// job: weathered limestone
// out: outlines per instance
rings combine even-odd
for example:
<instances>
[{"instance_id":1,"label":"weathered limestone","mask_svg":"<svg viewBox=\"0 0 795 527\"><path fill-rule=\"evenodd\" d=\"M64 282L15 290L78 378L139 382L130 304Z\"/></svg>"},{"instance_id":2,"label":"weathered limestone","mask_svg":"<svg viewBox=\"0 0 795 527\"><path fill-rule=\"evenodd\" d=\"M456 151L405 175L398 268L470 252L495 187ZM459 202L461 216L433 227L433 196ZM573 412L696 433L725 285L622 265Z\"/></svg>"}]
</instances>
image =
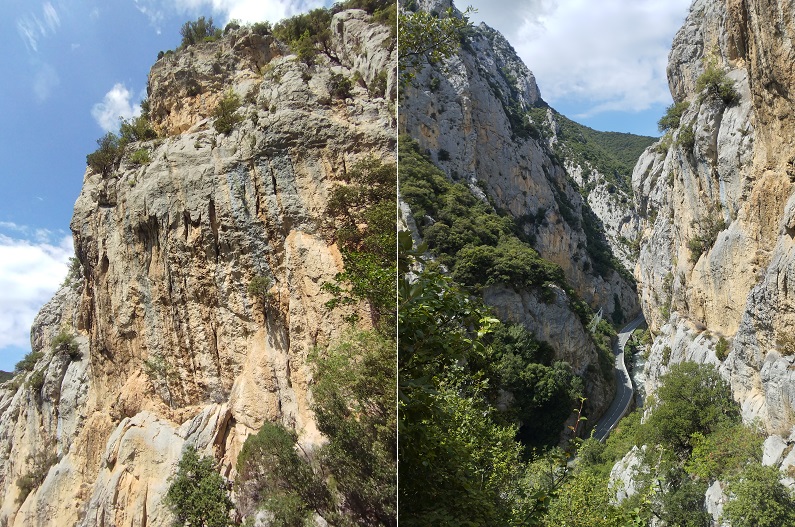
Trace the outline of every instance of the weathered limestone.
<instances>
[{"instance_id":1,"label":"weathered limestone","mask_svg":"<svg viewBox=\"0 0 795 527\"><path fill-rule=\"evenodd\" d=\"M324 216L330 187L357 161L371 155L394 163L395 120L388 90L396 84L390 29L371 22L365 11L351 10L334 15L332 45L340 63L319 59L317 67L306 67L283 45L243 28L214 43L203 43L160 59L151 70L149 81L152 121L166 137L128 147L149 149L151 162L141 167L123 159L120 168L107 178L87 170L71 224L83 276L72 286L62 288L38 316L32 331L33 349L45 353L28 379L43 372L42 385L6 383L0 390L0 434L6 447L0 459L0 520L14 526L45 525L119 526L166 525L171 520L161 501L186 443L218 459L224 476L234 478L234 464L243 441L267 419L296 428L304 445L320 442L310 407L312 374L305 358L313 347L326 345L340 336L345 309L330 312L323 304L331 297L319 287L343 268L340 253L329 236ZM240 95L243 121L225 136L212 127L211 110L228 89ZM28 454L53 451L59 455L21 505L17 501L17 477L34 469ZM362 80L345 101L329 97L328 83L332 72L351 77L358 70ZM51 340L62 328L75 335L83 357L74 360L51 349ZM272 301L264 305L247 290L250 280L258 275L271 279ZM386 71L387 98L371 93L367 86Z\"/></svg>"}]
</instances>

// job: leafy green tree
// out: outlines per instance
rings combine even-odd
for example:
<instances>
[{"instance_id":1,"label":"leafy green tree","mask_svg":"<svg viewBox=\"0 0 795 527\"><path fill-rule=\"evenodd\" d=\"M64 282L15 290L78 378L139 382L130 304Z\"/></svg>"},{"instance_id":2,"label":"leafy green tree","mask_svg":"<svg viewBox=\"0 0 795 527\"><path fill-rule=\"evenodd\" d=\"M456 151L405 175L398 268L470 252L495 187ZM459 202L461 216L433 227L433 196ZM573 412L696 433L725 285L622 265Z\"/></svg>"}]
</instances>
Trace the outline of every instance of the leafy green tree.
<instances>
[{"instance_id":1,"label":"leafy green tree","mask_svg":"<svg viewBox=\"0 0 795 527\"><path fill-rule=\"evenodd\" d=\"M724 505L724 516L730 523L732 527L776 527L788 525L795 525L795 494L780 482L781 475L778 469L774 467L763 466L759 463L753 463L731 479L725 491L731 499Z\"/></svg>"},{"instance_id":2,"label":"leafy green tree","mask_svg":"<svg viewBox=\"0 0 795 527\"><path fill-rule=\"evenodd\" d=\"M121 154L124 146L120 144L120 140L118 136L111 132L109 132L101 138L97 140L98 148L96 151L88 155L86 159L89 167L95 172L100 174L106 178L116 167L121 158Z\"/></svg>"},{"instance_id":3,"label":"leafy green tree","mask_svg":"<svg viewBox=\"0 0 795 527\"><path fill-rule=\"evenodd\" d=\"M704 71L699 77L696 82L696 91L701 93L700 100L702 101L706 98L722 101L724 104L729 105L735 104L739 99L739 95L734 86L734 81L729 78L724 70L719 66L715 60L711 60L707 64Z\"/></svg>"},{"instance_id":4,"label":"leafy green tree","mask_svg":"<svg viewBox=\"0 0 795 527\"><path fill-rule=\"evenodd\" d=\"M672 366L669 372L661 377L661 385L656 394L652 411L643 428L643 442L651 444L659 444L670 447L684 460L692 451L694 434L698 432L705 435L712 433L724 425L740 421L739 405L733 400L730 387L711 364L699 364L692 362L683 362Z\"/></svg>"},{"instance_id":5,"label":"leafy green tree","mask_svg":"<svg viewBox=\"0 0 795 527\"><path fill-rule=\"evenodd\" d=\"M691 439L693 450L684 467L690 474L710 482L728 475L742 471L746 464L752 461L761 462L762 445L763 441L758 431L740 423L732 423L721 427L708 436L698 432L694 433Z\"/></svg>"},{"instance_id":6,"label":"leafy green tree","mask_svg":"<svg viewBox=\"0 0 795 527\"><path fill-rule=\"evenodd\" d=\"M322 466L332 475L342 499L342 511L358 525L396 525L396 485L397 441L395 341L372 331L350 332L338 346L332 347L327 353L314 358L316 384L313 389L314 409L318 428L330 440L321 450L319 455Z\"/></svg>"},{"instance_id":7,"label":"leafy green tree","mask_svg":"<svg viewBox=\"0 0 795 527\"><path fill-rule=\"evenodd\" d=\"M215 469L215 460L211 457L200 457L192 445L185 449L178 465L178 471L171 479L171 483L165 497L164 501L174 514L174 525L181 527L187 526L194 527L224 527L230 524L230 512L233 505L227 494L225 481Z\"/></svg>"},{"instance_id":8,"label":"leafy green tree","mask_svg":"<svg viewBox=\"0 0 795 527\"><path fill-rule=\"evenodd\" d=\"M326 305L331 309L337 306L364 300L370 304L372 322L386 331L393 332L395 316L395 288L397 273L395 265L396 243L396 166L391 163L384 163L372 156L357 162L347 173L344 180L332 187L326 211L335 228L335 234L342 253L345 270L335 277L335 281L323 285L324 290L334 293L334 298Z\"/></svg>"},{"instance_id":9,"label":"leafy green tree","mask_svg":"<svg viewBox=\"0 0 795 527\"><path fill-rule=\"evenodd\" d=\"M188 21L181 27L180 32L182 37L181 46L183 48L205 41L207 39L219 38L222 34L222 30L214 26L212 16L208 19L202 16L195 21Z\"/></svg>"},{"instance_id":10,"label":"leafy green tree","mask_svg":"<svg viewBox=\"0 0 795 527\"><path fill-rule=\"evenodd\" d=\"M305 13L294 16L281 21L273 27L273 35L278 39L287 43L298 55L300 59L308 65L313 65L316 56L320 51L333 60L337 60L331 45L331 12L323 8L318 8Z\"/></svg>"},{"instance_id":11,"label":"leafy green tree","mask_svg":"<svg viewBox=\"0 0 795 527\"><path fill-rule=\"evenodd\" d=\"M225 93L223 98L219 102L212 114L215 120L213 125L216 131L221 134L228 134L236 125L242 121L242 117L238 112L241 102L237 94L231 89Z\"/></svg>"},{"instance_id":12,"label":"leafy green tree","mask_svg":"<svg viewBox=\"0 0 795 527\"><path fill-rule=\"evenodd\" d=\"M468 7L462 14L455 13L451 7L442 15L435 14L420 10L414 11L402 11L398 17L398 37L400 44L398 52L399 70L405 80L409 80L413 75L413 71L424 61L435 63L450 57L459 49L461 40L467 29L471 27L468 16L474 12L474 8Z\"/></svg>"},{"instance_id":13,"label":"leafy green tree","mask_svg":"<svg viewBox=\"0 0 795 527\"><path fill-rule=\"evenodd\" d=\"M333 524L372 526L396 526L396 439L394 342L375 332L351 332L340 344L311 358L315 366L314 409L319 429L329 441L313 454L298 447L296 433L274 423L265 423L257 434L248 438L238 459L238 492L241 511L246 517L259 508L265 508L274 515L273 525L301 525L314 512Z\"/></svg>"},{"instance_id":14,"label":"leafy green tree","mask_svg":"<svg viewBox=\"0 0 795 527\"><path fill-rule=\"evenodd\" d=\"M658 130L661 132L665 132L669 130L678 128L683 114L689 107L689 101L681 101L679 102L673 103L666 108L666 113L658 122Z\"/></svg>"}]
</instances>

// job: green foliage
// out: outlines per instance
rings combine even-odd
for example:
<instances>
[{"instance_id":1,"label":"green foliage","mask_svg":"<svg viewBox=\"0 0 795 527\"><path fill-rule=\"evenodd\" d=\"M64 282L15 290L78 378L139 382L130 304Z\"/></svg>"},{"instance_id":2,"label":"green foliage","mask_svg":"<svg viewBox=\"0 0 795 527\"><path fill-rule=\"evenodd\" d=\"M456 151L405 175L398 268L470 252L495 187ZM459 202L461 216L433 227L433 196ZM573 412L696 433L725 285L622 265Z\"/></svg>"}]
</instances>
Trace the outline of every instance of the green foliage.
<instances>
[{"instance_id":1,"label":"green foliage","mask_svg":"<svg viewBox=\"0 0 795 527\"><path fill-rule=\"evenodd\" d=\"M288 44L298 56L300 60L310 66L314 64L316 56L320 52L325 53L329 58L336 59L331 50L331 14L327 9L319 8L304 14L300 14L283 20L274 26L273 35L278 39Z\"/></svg>"},{"instance_id":2,"label":"green foliage","mask_svg":"<svg viewBox=\"0 0 795 527\"><path fill-rule=\"evenodd\" d=\"M689 455L693 447L693 436L696 432L707 435L728 424L740 422L739 407L732 397L730 388L712 365L683 362L672 366L669 372L661 377L661 385L656 394L653 410L647 420L643 440L649 444L661 444L671 448L681 456Z\"/></svg>"},{"instance_id":3,"label":"green foliage","mask_svg":"<svg viewBox=\"0 0 795 527\"><path fill-rule=\"evenodd\" d=\"M81 277L81 265L80 261L77 257L73 256L69 258L69 265L66 277L64 279L62 286L70 287L78 281Z\"/></svg>"},{"instance_id":4,"label":"green foliage","mask_svg":"<svg viewBox=\"0 0 795 527\"><path fill-rule=\"evenodd\" d=\"M102 175L103 177L107 177L116 167L121 158L123 151L123 147L120 143L118 135L109 132L101 138L97 140L98 148L96 151L88 155L86 159L88 165L93 171Z\"/></svg>"},{"instance_id":5,"label":"green foliage","mask_svg":"<svg viewBox=\"0 0 795 527\"><path fill-rule=\"evenodd\" d=\"M226 483L215 468L215 460L211 457L199 457L195 447L189 445L184 451L178 465L178 471L170 478L171 482L163 502L170 508L174 515L174 526L207 527L224 527L231 524L229 514L233 506L226 489Z\"/></svg>"},{"instance_id":6,"label":"green foliage","mask_svg":"<svg viewBox=\"0 0 795 527\"><path fill-rule=\"evenodd\" d=\"M397 446L395 341L373 332L355 332L347 335L343 342L314 359L315 379L313 408L319 430L330 440L319 453L322 466L333 475L337 491L343 496L341 510L357 525L396 525L396 480Z\"/></svg>"},{"instance_id":7,"label":"green foliage","mask_svg":"<svg viewBox=\"0 0 795 527\"><path fill-rule=\"evenodd\" d=\"M658 130L661 132L665 132L678 128L683 114L689 107L689 102L685 100L685 101L676 102L667 107L665 115L658 120Z\"/></svg>"},{"instance_id":8,"label":"green foliage","mask_svg":"<svg viewBox=\"0 0 795 527\"><path fill-rule=\"evenodd\" d=\"M202 42L216 40L222 36L222 30L214 26L212 17L206 20L203 16L194 21L189 21L184 23L180 30L182 38L180 47L183 48Z\"/></svg>"},{"instance_id":9,"label":"green foliage","mask_svg":"<svg viewBox=\"0 0 795 527\"><path fill-rule=\"evenodd\" d=\"M271 295L270 291L272 284L272 282L270 278L263 276L256 276L251 279L247 288L248 293L258 299L260 302L264 303L268 302L272 295Z\"/></svg>"},{"instance_id":10,"label":"green foliage","mask_svg":"<svg viewBox=\"0 0 795 527\"><path fill-rule=\"evenodd\" d=\"M681 148L686 151L692 151L695 145L695 134L694 129L692 123L680 129L676 137L675 141L675 145Z\"/></svg>"},{"instance_id":11,"label":"green foliage","mask_svg":"<svg viewBox=\"0 0 795 527\"><path fill-rule=\"evenodd\" d=\"M45 441L41 448L32 453L27 456L26 460L30 468L15 481L19 489L19 493L16 499L17 504L22 504L33 490L41 485L52 467L58 463L59 459L55 451L53 441Z\"/></svg>"},{"instance_id":12,"label":"green foliage","mask_svg":"<svg viewBox=\"0 0 795 527\"><path fill-rule=\"evenodd\" d=\"M431 63L438 63L450 57L459 50L461 40L471 26L469 17L474 11L470 6L459 17L454 14L450 7L443 15L439 15L419 10L415 12L409 11L402 11L398 17L398 37L400 44L398 51L399 70L403 79L407 81L413 77L415 69L424 61Z\"/></svg>"},{"instance_id":13,"label":"green foliage","mask_svg":"<svg viewBox=\"0 0 795 527\"><path fill-rule=\"evenodd\" d=\"M716 344L715 349L716 356L718 360L723 361L727 358L729 350L729 344L727 340L722 336L721 336Z\"/></svg>"},{"instance_id":14,"label":"green foliage","mask_svg":"<svg viewBox=\"0 0 795 527\"><path fill-rule=\"evenodd\" d=\"M351 91L353 87L351 80L343 75L338 73L332 73L330 77L328 85L329 93L332 97L340 99L346 99L352 97Z\"/></svg>"},{"instance_id":15,"label":"green foliage","mask_svg":"<svg viewBox=\"0 0 795 527\"><path fill-rule=\"evenodd\" d=\"M265 423L257 434L247 439L238 459L238 475L237 487L241 512L247 516L262 506L274 515L273 525L302 525L312 513L317 513L332 524L396 526L396 444L394 343L375 332L349 333L341 344L314 358L315 379L313 408L319 429L329 440L312 458L301 449L296 449L297 435L277 424Z\"/></svg>"},{"instance_id":16,"label":"green foliage","mask_svg":"<svg viewBox=\"0 0 795 527\"><path fill-rule=\"evenodd\" d=\"M334 294L334 299L326 305L331 309L339 305L351 304L359 300L365 300L369 303L373 320L376 324L383 323L387 327L393 327L395 314L395 290L396 270L395 265L396 243L396 165L389 163L384 163L372 156L358 162L346 173L344 183L338 183L331 190L326 213L336 227L335 234L343 256L345 271L335 276L335 282L322 285L325 290Z\"/></svg>"},{"instance_id":17,"label":"green foliage","mask_svg":"<svg viewBox=\"0 0 795 527\"><path fill-rule=\"evenodd\" d=\"M779 481L781 475L777 468L773 467L763 466L759 463L753 463L747 467L730 480L726 490L731 499L724 506L724 517L731 523L732 527L775 527L789 525L795 525L795 495Z\"/></svg>"},{"instance_id":18,"label":"green foliage","mask_svg":"<svg viewBox=\"0 0 795 527\"><path fill-rule=\"evenodd\" d=\"M74 335L64 328L59 333L52 341L51 346L54 352L65 354L72 360L78 360L82 358L82 354L79 349L79 346L75 340Z\"/></svg>"},{"instance_id":19,"label":"green foliage","mask_svg":"<svg viewBox=\"0 0 795 527\"><path fill-rule=\"evenodd\" d=\"M230 89L226 93L213 112L212 116L215 120L213 125L216 131L221 134L228 134L238 124L243 120L242 116L237 112L241 105L241 101L236 93Z\"/></svg>"},{"instance_id":20,"label":"green foliage","mask_svg":"<svg viewBox=\"0 0 795 527\"><path fill-rule=\"evenodd\" d=\"M149 149L145 148L142 148L137 150L130 155L130 162L137 165L145 165L151 162L151 159Z\"/></svg>"},{"instance_id":21,"label":"green foliage","mask_svg":"<svg viewBox=\"0 0 795 527\"><path fill-rule=\"evenodd\" d=\"M252 31L257 34L263 36L268 35L272 33L272 26L269 21L265 21L261 22L254 23L251 27Z\"/></svg>"},{"instance_id":22,"label":"green foliage","mask_svg":"<svg viewBox=\"0 0 795 527\"><path fill-rule=\"evenodd\" d=\"M740 423L730 423L707 435L697 431L691 438L693 447L692 453L685 465L685 470L690 474L709 482L740 472L752 461L761 462L761 458L763 439L759 432Z\"/></svg>"},{"instance_id":23,"label":"green foliage","mask_svg":"<svg viewBox=\"0 0 795 527\"><path fill-rule=\"evenodd\" d=\"M140 116L127 119L121 119L120 126L120 140L121 144L125 145L132 142L149 140L157 138L157 134L152 128L147 115L148 112L143 112ZM145 100L141 102L142 108L149 102Z\"/></svg>"},{"instance_id":24,"label":"green foliage","mask_svg":"<svg viewBox=\"0 0 795 527\"><path fill-rule=\"evenodd\" d=\"M698 229L699 233L688 240L688 247L691 253L690 258L691 263L696 263L704 252L707 252L714 244L718 236L727 226L723 218L722 212L719 206L714 206L709 208L706 214L698 220L693 222L692 226Z\"/></svg>"},{"instance_id":25,"label":"green foliage","mask_svg":"<svg viewBox=\"0 0 795 527\"><path fill-rule=\"evenodd\" d=\"M631 195L631 176L636 162L643 151L657 140L657 138L624 133L596 131L573 121L553 110L555 120L558 125L557 134L559 141L555 148L559 156L585 168L589 166L603 174L607 181Z\"/></svg>"},{"instance_id":26,"label":"green foliage","mask_svg":"<svg viewBox=\"0 0 795 527\"><path fill-rule=\"evenodd\" d=\"M386 70L380 70L368 87L368 92L371 97L386 97L386 93L388 80L388 75Z\"/></svg>"},{"instance_id":27,"label":"green foliage","mask_svg":"<svg viewBox=\"0 0 795 527\"><path fill-rule=\"evenodd\" d=\"M725 105L732 105L737 103L739 99L739 95L734 86L734 81L728 78L726 72L713 61L709 61L704 71L699 77L696 82L696 91L700 93L699 101L703 101L709 99L722 101Z\"/></svg>"},{"instance_id":28,"label":"green foliage","mask_svg":"<svg viewBox=\"0 0 795 527\"><path fill-rule=\"evenodd\" d=\"M36 364L43 356L43 352L39 351L31 351L24 356L20 361L16 363L14 371L15 374L31 371L33 370Z\"/></svg>"},{"instance_id":29,"label":"green foliage","mask_svg":"<svg viewBox=\"0 0 795 527\"><path fill-rule=\"evenodd\" d=\"M434 250L440 263L447 267L456 280L477 290L485 286L497 283L505 283L517 288L539 287L548 282L564 284L564 275L559 266L541 258L536 251L520 240L514 233L517 229L510 217L500 216L487 204L477 199L465 185L452 183L425 157L420 154L416 142L401 137L399 149L401 195L411 207L420 232L430 249Z\"/></svg>"},{"instance_id":30,"label":"green foliage","mask_svg":"<svg viewBox=\"0 0 795 527\"><path fill-rule=\"evenodd\" d=\"M614 495L609 486L609 477L594 471L585 469L578 469L571 478L568 478L556 494L556 499L551 500L549 511L545 516L543 525L547 527L625 527L632 524L632 514L613 504Z\"/></svg>"}]
</instances>

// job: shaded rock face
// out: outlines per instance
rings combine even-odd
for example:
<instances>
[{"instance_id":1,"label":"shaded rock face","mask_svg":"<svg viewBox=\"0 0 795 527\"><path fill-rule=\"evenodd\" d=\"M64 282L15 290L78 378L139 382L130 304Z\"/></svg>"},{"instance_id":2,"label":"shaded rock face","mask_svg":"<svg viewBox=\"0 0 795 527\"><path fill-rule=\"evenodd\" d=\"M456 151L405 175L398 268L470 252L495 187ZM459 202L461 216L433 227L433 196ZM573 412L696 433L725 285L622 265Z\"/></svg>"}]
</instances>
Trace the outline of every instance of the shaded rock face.
<instances>
[{"instance_id":1,"label":"shaded rock face","mask_svg":"<svg viewBox=\"0 0 795 527\"><path fill-rule=\"evenodd\" d=\"M561 266L567 279L579 296L609 319L618 304L627 320L639 312L637 296L631 283L612 270L602 276L596 272L584 230L583 198L570 174L552 155L546 140L532 137L526 128L523 113L541 101L534 77L502 35L481 23L457 54L441 65L424 65L404 90L399 117L399 129L417 140L421 148L428 151L434 163L453 180L466 182L475 194L511 214L522 227L542 257ZM571 361L575 371L599 370L598 355L577 316L561 301L547 307L530 292L494 290L486 293L485 300L512 321L523 323L541 339L548 338L559 359ZM610 383L595 375L588 396L592 416L601 412L612 396ZM451 5L448 1L419 2L421 8L442 13ZM614 230L618 235L624 228L617 224ZM616 212L619 223L626 215ZM604 202L605 212L612 207ZM581 336L583 341L572 345Z\"/></svg>"},{"instance_id":2,"label":"shaded rock face","mask_svg":"<svg viewBox=\"0 0 795 527\"><path fill-rule=\"evenodd\" d=\"M795 182L792 102L789 88L795 79L793 52L789 43L795 32L793 4L782 2L696 0L675 40L669 59L669 82L674 99L691 101L669 149L651 147L638 162L632 179L640 213L645 217L645 230L637 270L644 313L654 332L660 334L647 367L651 386L665 370L658 355L668 346L671 362L689 359L715 363L729 382L748 422L758 417L770 432L789 438L795 422L795 375L793 371L795 304L789 290L795 277L793 180ZM732 105L696 93L697 80L710 62L726 70L740 98ZM691 240L704 233L714 220L721 220L703 251L691 251ZM714 352L717 337L723 335L730 343L728 357L721 361ZM692 127L692 147L680 140L686 127Z\"/></svg>"},{"instance_id":3,"label":"shaded rock face","mask_svg":"<svg viewBox=\"0 0 795 527\"><path fill-rule=\"evenodd\" d=\"M166 137L128 147L128 153L147 147L152 162L138 167L126 158L109 178L87 171L72 221L76 253L82 265L80 280L62 288L40 312L32 330L33 349L44 354L20 387L12 381L0 388L0 432L5 450L0 459L0 519L10 525L167 525L171 518L161 502L185 444L219 460L223 476L233 478L235 461L245 438L268 420L295 428L306 446L321 441L311 413L311 372L305 359L312 348L334 342L344 327L345 308L331 312L323 306L330 297L319 288L343 268L324 216L329 190L355 162L370 155L394 163L395 123L389 100L366 89L383 70L387 70L387 95L395 82L395 57L389 28L371 23L365 11L351 10L334 15L332 45L340 63L322 60L311 69L296 60L283 45L243 28L214 43L203 43L158 60L149 76L152 125ZM240 95L242 122L225 136L212 128L211 110L229 89ZM351 78L358 70L362 79L346 100L331 99L327 84L333 72ZM76 358L52 349L51 342L62 329L75 336L81 354ZM268 301L249 294L248 283L258 275L271 280ZM19 476L40 473L30 494L19 500Z\"/></svg>"}]
</instances>

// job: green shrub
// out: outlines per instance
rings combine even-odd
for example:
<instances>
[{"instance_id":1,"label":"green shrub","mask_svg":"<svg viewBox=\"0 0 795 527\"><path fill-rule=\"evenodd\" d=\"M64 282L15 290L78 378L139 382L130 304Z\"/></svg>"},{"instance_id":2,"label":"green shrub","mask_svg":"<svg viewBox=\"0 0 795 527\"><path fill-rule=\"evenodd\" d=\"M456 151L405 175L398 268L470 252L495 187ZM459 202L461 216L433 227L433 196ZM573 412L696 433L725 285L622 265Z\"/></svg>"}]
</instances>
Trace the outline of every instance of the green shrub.
<instances>
[{"instance_id":1,"label":"green shrub","mask_svg":"<svg viewBox=\"0 0 795 527\"><path fill-rule=\"evenodd\" d=\"M180 30L182 38L180 47L185 48L192 45L209 40L214 40L218 38L222 35L222 30L214 26L212 17L206 20L203 16L194 21L189 21L184 24Z\"/></svg>"},{"instance_id":2,"label":"green shrub","mask_svg":"<svg viewBox=\"0 0 795 527\"><path fill-rule=\"evenodd\" d=\"M101 138L97 140L98 149L86 157L88 166L95 172L100 174L104 177L109 176L112 171L116 166L120 158L123 151L123 147L118 136L111 132L109 132Z\"/></svg>"},{"instance_id":3,"label":"green shrub","mask_svg":"<svg viewBox=\"0 0 795 527\"><path fill-rule=\"evenodd\" d=\"M75 337L65 329L62 329L59 333L53 340L51 344L53 351L65 354L72 360L78 360L83 357L79 349L79 346L75 340Z\"/></svg>"},{"instance_id":4,"label":"green shrub","mask_svg":"<svg viewBox=\"0 0 795 527\"><path fill-rule=\"evenodd\" d=\"M69 266L67 274L63 281L62 286L69 287L81 278L81 264L78 258L73 256L69 258Z\"/></svg>"},{"instance_id":5,"label":"green shrub","mask_svg":"<svg viewBox=\"0 0 795 527\"><path fill-rule=\"evenodd\" d=\"M694 130L692 124L681 129L678 134L676 138L675 144L683 149L687 151L691 151L695 145L695 135Z\"/></svg>"},{"instance_id":6,"label":"green shrub","mask_svg":"<svg viewBox=\"0 0 795 527\"><path fill-rule=\"evenodd\" d=\"M672 351L671 347L669 346L665 346L662 351L662 363L664 366L668 366L671 357Z\"/></svg>"},{"instance_id":7,"label":"green shrub","mask_svg":"<svg viewBox=\"0 0 795 527\"><path fill-rule=\"evenodd\" d=\"M33 370L38 360L43 357L43 352L39 351L31 351L22 358L15 366L14 372L17 373L25 372Z\"/></svg>"},{"instance_id":8,"label":"green shrub","mask_svg":"<svg viewBox=\"0 0 795 527\"><path fill-rule=\"evenodd\" d=\"M697 221L694 221L692 225L699 228L699 233L688 240L688 247L691 253L690 258L691 263L696 263L702 254L710 249L714 244L719 234L727 227L718 206L712 206L704 217Z\"/></svg>"},{"instance_id":9,"label":"green shrub","mask_svg":"<svg viewBox=\"0 0 795 527\"><path fill-rule=\"evenodd\" d=\"M715 100L720 100L727 105L735 104L739 99L739 95L734 86L734 81L730 80L725 71L714 62L710 62L696 82L696 91L700 93L699 100L702 102L708 98Z\"/></svg>"},{"instance_id":10,"label":"green shrub","mask_svg":"<svg viewBox=\"0 0 795 527\"><path fill-rule=\"evenodd\" d=\"M335 58L331 52L331 32L330 28L331 14L327 9L319 8L306 13L298 15L284 20L275 25L273 29L273 35L278 39L287 43L298 56L300 60L308 65L314 64L317 53L322 52L331 58Z\"/></svg>"},{"instance_id":11,"label":"green shrub","mask_svg":"<svg viewBox=\"0 0 795 527\"><path fill-rule=\"evenodd\" d=\"M267 302L272 296L269 290L270 290L272 283L269 278L262 276L254 276L249 283L247 290L249 294L257 298L261 302Z\"/></svg>"},{"instance_id":12,"label":"green shrub","mask_svg":"<svg viewBox=\"0 0 795 527\"><path fill-rule=\"evenodd\" d=\"M330 95L335 98L344 99L350 98L352 96L351 92L353 85L350 79L339 73L332 73L329 80L328 87Z\"/></svg>"},{"instance_id":13,"label":"green shrub","mask_svg":"<svg viewBox=\"0 0 795 527\"><path fill-rule=\"evenodd\" d=\"M30 470L18 478L16 482L19 489L19 493L16 500L18 504L22 504L30 493L36 488L41 485L49 471L59 460L52 441L47 441L42 446L35 454L28 455L27 460L30 465Z\"/></svg>"},{"instance_id":14,"label":"green shrub","mask_svg":"<svg viewBox=\"0 0 795 527\"><path fill-rule=\"evenodd\" d=\"M722 336L721 336L716 344L715 348L716 356L720 361L724 361L728 355L729 348L729 344L727 340Z\"/></svg>"},{"instance_id":15,"label":"green shrub","mask_svg":"<svg viewBox=\"0 0 795 527\"><path fill-rule=\"evenodd\" d=\"M43 386L44 383L45 373L43 369L39 369L32 372L26 382L27 386L28 386L35 392L39 392Z\"/></svg>"},{"instance_id":16,"label":"green shrub","mask_svg":"<svg viewBox=\"0 0 795 527\"><path fill-rule=\"evenodd\" d=\"M386 70L381 70L375 77L368 87L368 92L371 97L386 97L387 83L388 79Z\"/></svg>"},{"instance_id":17,"label":"green shrub","mask_svg":"<svg viewBox=\"0 0 795 527\"><path fill-rule=\"evenodd\" d=\"M145 165L151 162L150 153L147 148L142 148L135 151L130 157L130 162L137 165Z\"/></svg>"},{"instance_id":18,"label":"green shrub","mask_svg":"<svg viewBox=\"0 0 795 527\"><path fill-rule=\"evenodd\" d=\"M251 26L252 31L257 34L263 36L272 34L272 26L269 22L265 21L256 23Z\"/></svg>"},{"instance_id":19,"label":"green shrub","mask_svg":"<svg viewBox=\"0 0 795 527\"><path fill-rule=\"evenodd\" d=\"M158 136L151 126L147 116L148 112L143 112L143 108L146 103L148 109L148 100L141 101L142 115L128 119L122 119L120 126L120 143L123 145L133 142L155 139Z\"/></svg>"},{"instance_id":20,"label":"green shrub","mask_svg":"<svg viewBox=\"0 0 795 527\"><path fill-rule=\"evenodd\" d=\"M689 107L689 101L679 101L681 102L674 103L667 107L665 115L658 121L658 130L661 132L666 132L670 130L678 128L679 126L682 115Z\"/></svg>"},{"instance_id":21,"label":"green shrub","mask_svg":"<svg viewBox=\"0 0 795 527\"><path fill-rule=\"evenodd\" d=\"M171 482L163 502L170 508L174 515L175 521L174 525L189 525L199 527L227 527L230 523L229 514L233 506L226 489L226 483L221 475L215 470L215 460L211 457L199 457L195 447L189 446L183 453L178 465L177 473L170 478Z\"/></svg>"},{"instance_id":22,"label":"green shrub","mask_svg":"<svg viewBox=\"0 0 795 527\"><path fill-rule=\"evenodd\" d=\"M214 127L217 132L223 134L228 134L238 123L242 122L243 118L237 111L241 105L240 99L234 91L230 89L225 94L212 114L215 120Z\"/></svg>"}]
</instances>

